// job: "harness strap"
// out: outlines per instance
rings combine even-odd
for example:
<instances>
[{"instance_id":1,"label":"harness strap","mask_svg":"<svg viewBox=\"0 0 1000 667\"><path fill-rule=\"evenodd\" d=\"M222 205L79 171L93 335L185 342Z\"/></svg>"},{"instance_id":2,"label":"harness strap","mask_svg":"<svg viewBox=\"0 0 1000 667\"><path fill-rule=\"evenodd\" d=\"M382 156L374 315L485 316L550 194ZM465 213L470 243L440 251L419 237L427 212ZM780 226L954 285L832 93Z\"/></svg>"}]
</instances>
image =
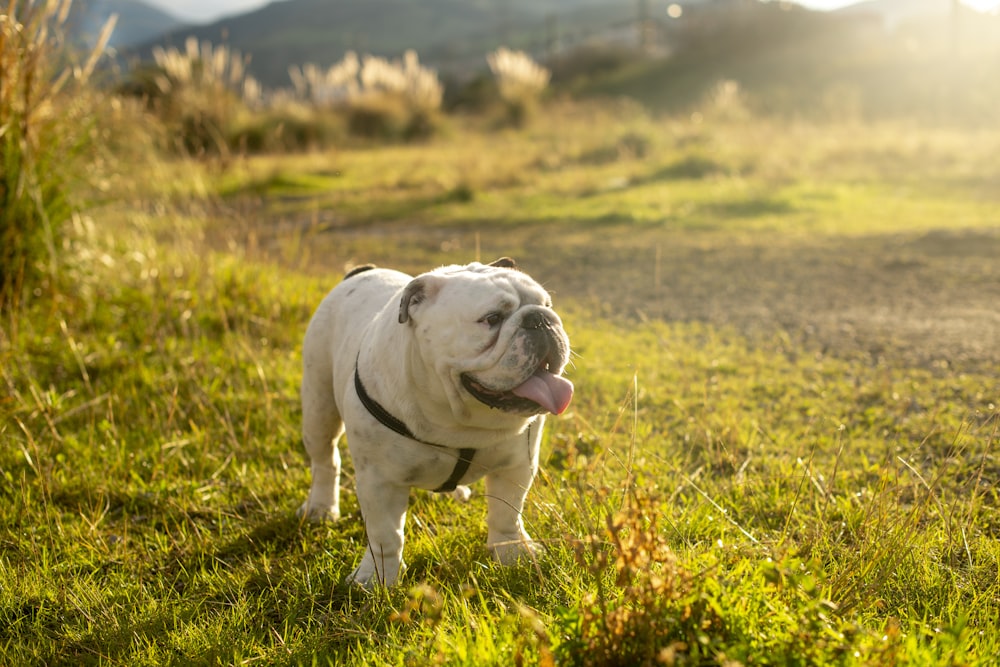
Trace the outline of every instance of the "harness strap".
<instances>
[{"instance_id":1,"label":"harness strap","mask_svg":"<svg viewBox=\"0 0 1000 667\"><path fill-rule=\"evenodd\" d=\"M356 365L354 381L355 388L359 398L366 409L381 424L394 432L407 438L423 444L443 449L453 449L445 446L424 441L416 437L406 424L390 413L369 394L363 385ZM448 479L433 491L442 493L453 492L457 487L458 483L468 470L476 451L474 448L460 448L458 452L458 459L452 472Z\"/></svg>"},{"instance_id":2,"label":"harness strap","mask_svg":"<svg viewBox=\"0 0 1000 667\"><path fill-rule=\"evenodd\" d=\"M471 448L463 448L459 450L459 457L451 474L447 480L440 486L434 490L435 492L446 493L454 491L457 487L458 483L468 470L476 450Z\"/></svg>"},{"instance_id":3,"label":"harness strap","mask_svg":"<svg viewBox=\"0 0 1000 667\"><path fill-rule=\"evenodd\" d=\"M363 405L375 419L388 428L398 434L412 440L420 441L404 423L390 413L380 404L368 394L360 378L358 371L356 366L354 382L357 393Z\"/></svg>"}]
</instances>

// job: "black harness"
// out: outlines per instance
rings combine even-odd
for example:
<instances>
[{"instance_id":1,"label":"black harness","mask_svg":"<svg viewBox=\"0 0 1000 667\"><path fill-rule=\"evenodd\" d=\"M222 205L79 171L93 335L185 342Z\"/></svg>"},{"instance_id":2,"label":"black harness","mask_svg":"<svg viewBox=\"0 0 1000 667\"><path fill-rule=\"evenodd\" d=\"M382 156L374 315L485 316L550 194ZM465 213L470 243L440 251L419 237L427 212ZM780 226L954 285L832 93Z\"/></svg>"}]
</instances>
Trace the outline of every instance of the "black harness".
<instances>
[{"instance_id":1,"label":"black harness","mask_svg":"<svg viewBox=\"0 0 1000 667\"><path fill-rule=\"evenodd\" d=\"M359 398L366 409L382 425L396 433L419 443L443 449L453 449L443 445L427 442L416 437L410 429L400 420L390 413L380 404L368 394L361 380L356 365L354 381L355 388ZM469 469L476 450L472 448L463 448L458 450L458 459L452 472L448 479L433 491L444 493L451 492L455 490L459 482Z\"/></svg>"}]
</instances>

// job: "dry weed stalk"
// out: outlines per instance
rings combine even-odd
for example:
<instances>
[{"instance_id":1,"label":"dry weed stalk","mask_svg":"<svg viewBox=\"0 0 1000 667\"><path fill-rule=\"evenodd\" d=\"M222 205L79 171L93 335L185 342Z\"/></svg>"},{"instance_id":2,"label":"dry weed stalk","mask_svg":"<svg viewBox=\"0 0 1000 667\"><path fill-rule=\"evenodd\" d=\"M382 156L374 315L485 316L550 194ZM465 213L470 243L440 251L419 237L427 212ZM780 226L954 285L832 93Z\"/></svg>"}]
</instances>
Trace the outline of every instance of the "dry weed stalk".
<instances>
[{"instance_id":1,"label":"dry weed stalk","mask_svg":"<svg viewBox=\"0 0 1000 667\"><path fill-rule=\"evenodd\" d=\"M487 61L496 81L501 98L509 104L526 104L534 102L548 85L551 74L549 70L539 65L527 53L501 47L487 56Z\"/></svg>"},{"instance_id":2,"label":"dry weed stalk","mask_svg":"<svg viewBox=\"0 0 1000 667\"><path fill-rule=\"evenodd\" d=\"M189 87L198 88L210 93L217 93L228 90L238 94L245 103L255 104L261 101L261 86L246 70L247 57L225 45L215 46L206 41L201 43L194 37L188 37L183 51L174 47L164 48L159 46L153 47L153 59L163 72L163 76L157 78L157 86L166 94L176 92L179 88Z\"/></svg>"},{"instance_id":3,"label":"dry weed stalk","mask_svg":"<svg viewBox=\"0 0 1000 667\"><path fill-rule=\"evenodd\" d=\"M603 533L589 536L578 545L576 555L578 563L587 570L597 586L597 592L584 597L579 612L579 635L572 647L576 664L586 665L655 664L673 664L683 656L694 657L711 635L721 629L722 621L704 600L694 575L682 565L667 544L657 524L658 508L650 500L632 498L621 512L608 518Z\"/></svg>"},{"instance_id":4,"label":"dry weed stalk","mask_svg":"<svg viewBox=\"0 0 1000 667\"><path fill-rule=\"evenodd\" d=\"M410 111L433 112L440 108L443 95L443 87L434 71L421 65L416 51L408 50L401 61L366 55L359 59L356 53L348 52L341 61L324 70L313 64L290 68L289 73L298 96L318 104L332 106L350 106L374 102L386 97L402 101Z\"/></svg>"}]
</instances>

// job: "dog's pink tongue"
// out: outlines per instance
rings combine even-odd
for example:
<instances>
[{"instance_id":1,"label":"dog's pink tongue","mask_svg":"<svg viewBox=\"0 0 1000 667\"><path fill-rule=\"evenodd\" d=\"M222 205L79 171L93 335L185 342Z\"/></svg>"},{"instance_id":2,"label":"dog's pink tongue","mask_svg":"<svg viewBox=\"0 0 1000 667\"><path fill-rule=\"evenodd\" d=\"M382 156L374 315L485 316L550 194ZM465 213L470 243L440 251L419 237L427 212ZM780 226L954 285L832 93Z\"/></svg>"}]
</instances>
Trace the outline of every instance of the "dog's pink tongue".
<instances>
[{"instance_id":1,"label":"dog's pink tongue","mask_svg":"<svg viewBox=\"0 0 1000 667\"><path fill-rule=\"evenodd\" d=\"M572 382L566 379L543 370L539 370L523 384L511 390L513 394L535 402L553 414L560 414L566 410L572 398L574 389Z\"/></svg>"}]
</instances>

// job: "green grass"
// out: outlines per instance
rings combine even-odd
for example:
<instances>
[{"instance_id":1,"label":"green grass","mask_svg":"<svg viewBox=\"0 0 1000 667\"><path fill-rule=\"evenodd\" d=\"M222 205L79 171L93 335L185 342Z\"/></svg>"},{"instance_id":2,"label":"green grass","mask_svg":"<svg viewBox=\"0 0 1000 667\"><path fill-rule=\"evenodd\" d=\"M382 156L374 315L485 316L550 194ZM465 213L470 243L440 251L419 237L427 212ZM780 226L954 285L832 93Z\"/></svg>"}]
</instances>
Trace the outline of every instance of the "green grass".
<instances>
[{"instance_id":1,"label":"green grass","mask_svg":"<svg viewBox=\"0 0 1000 667\"><path fill-rule=\"evenodd\" d=\"M404 220L426 224L478 227L563 223L566 227L597 226L626 222L664 229L850 234L978 226L995 223L997 171L993 161L1000 139L996 133L898 126L819 125L766 121L710 123L674 118L649 118L629 108L592 111L563 109L540 121L525 135L500 131L471 134L457 130L455 140L429 150L422 145L348 149L311 158L311 167L294 157L258 160L230 173L221 187L230 195L245 190L272 195L268 214L288 216L317 208L335 210L338 217L356 224Z\"/></svg>"},{"instance_id":2,"label":"green grass","mask_svg":"<svg viewBox=\"0 0 1000 667\"><path fill-rule=\"evenodd\" d=\"M482 132L456 124L450 136L421 147L384 147L252 160L219 175L184 164L158 165L128 196L88 214L98 221L76 241L87 253L75 289L29 303L3 322L0 352L0 654L8 664L656 664L990 664L1000 648L1000 499L997 495L1000 381L989 348L964 366L922 362L894 351L892 333L829 345L783 321L760 326L691 309L725 291L729 272L768 262L734 264L740 252L802 255L812 245L857 269L874 256L919 264L959 284L990 290L990 256L935 259L914 245L931 234L976 234L974 246L995 244L998 135L934 129L780 126L761 120L710 124L580 107L556 110L524 134ZM293 516L309 485L298 429L299 342L312 310L348 263L374 261L412 270L480 255L511 254L555 291L576 351L570 374L578 389L570 413L551 420L525 521L547 550L541 558L504 570L485 553L484 498L462 505L430 493L414 492L408 521L407 572L398 588L369 594L343 585L365 540L348 458L341 523L304 525ZM796 278L778 286L793 295Z\"/></svg>"}]
</instances>

